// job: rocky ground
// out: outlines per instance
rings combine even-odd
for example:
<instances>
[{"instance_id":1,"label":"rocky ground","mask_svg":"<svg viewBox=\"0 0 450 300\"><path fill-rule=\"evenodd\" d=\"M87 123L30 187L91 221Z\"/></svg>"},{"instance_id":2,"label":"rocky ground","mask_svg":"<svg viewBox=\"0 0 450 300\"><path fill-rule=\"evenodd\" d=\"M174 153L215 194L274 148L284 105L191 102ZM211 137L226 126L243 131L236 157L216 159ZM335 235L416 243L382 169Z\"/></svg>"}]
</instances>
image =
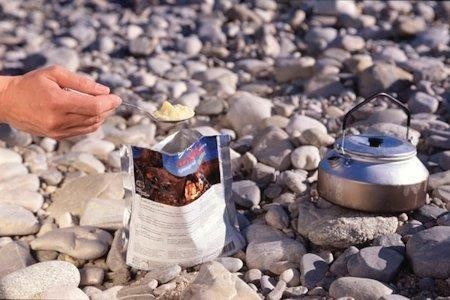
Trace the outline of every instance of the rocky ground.
<instances>
[{"instance_id":1,"label":"rocky ground","mask_svg":"<svg viewBox=\"0 0 450 300\"><path fill-rule=\"evenodd\" d=\"M151 110L167 99L196 108L197 117L189 125L210 132L216 131L232 135L233 188L241 229L249 245L233 257L187 269L176 266L145 272L132 269L124 264L120 230L123 205L118 148L123 144L150 146L175 130L174 126L155 124L137 112L122 108L94 134L62 141L33 136L1 126L0 155L0 293L1 298L152 299L224 299L320 299L349 296L358 299L443 299L450 296L450 139L449 29L450 1L403 1L285 1L259 0L238 2L231 0L166 1L146 8L145 1L128 1L128 8L112 1L18 1L0 0L0 69L2 74L19 74L46 64L60 64L74 71L88 74L126 99ZM427 204L415 211L391 215L366 214L338 207L316 197L317 165L339 135L343 114L360 100L377 91L390 91L407 103L413 114L412 135L421 159L431 173ZM383 101L358 111L352 132L380 132L402 137L405 133L405 114Z\"/></svg>"}]
</instances>

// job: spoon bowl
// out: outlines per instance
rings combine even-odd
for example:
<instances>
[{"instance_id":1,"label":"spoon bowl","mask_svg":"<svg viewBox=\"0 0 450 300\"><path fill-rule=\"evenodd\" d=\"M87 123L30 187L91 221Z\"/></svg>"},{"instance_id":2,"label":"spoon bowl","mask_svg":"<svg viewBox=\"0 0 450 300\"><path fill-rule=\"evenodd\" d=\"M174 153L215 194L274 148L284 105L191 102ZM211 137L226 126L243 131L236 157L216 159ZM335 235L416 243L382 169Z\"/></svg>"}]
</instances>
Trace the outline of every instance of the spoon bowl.
<instances>
[{"instance_id":1,"label":"spoon bowl","mask_svg":"<svg viewBox=\"0 0 450 300\"><path fill-rule=\"evenodd\" d=\"M184 118L170 119L165 119L157 117L154 113L155 112L149 112L137 105L130 103L126 101L122 101L122 104L126 106L132 107L139 110L145 114L145 115L151 119L156 122L165 123L176 123L186 121L194 117L195 113L188 115Z\"/></svg>"}]
</instances>

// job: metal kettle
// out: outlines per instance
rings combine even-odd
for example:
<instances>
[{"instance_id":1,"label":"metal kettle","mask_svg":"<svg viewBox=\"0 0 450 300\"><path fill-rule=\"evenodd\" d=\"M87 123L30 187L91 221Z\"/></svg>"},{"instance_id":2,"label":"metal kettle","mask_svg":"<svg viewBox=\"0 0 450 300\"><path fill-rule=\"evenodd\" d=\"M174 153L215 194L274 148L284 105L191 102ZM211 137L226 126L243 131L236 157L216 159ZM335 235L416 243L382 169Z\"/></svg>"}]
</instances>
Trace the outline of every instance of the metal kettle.
<instances>
[{"instance_id":1,"label":"metal kettle","mask_svg":"<svg viewBox=\"0 0 450 300\"><path fill-rule=\"evenodd\" d=\"M428 171L418 158L416 148L409 141L409 129L411 118L410 110L402 103L387 93L378 93L368 98L355 106L347 112L343 119L342 130L342 137L338 139L333 150L329 151L319 165L318 170L318 183L317 187L319 195L329 201L341 206L353 209L370 212L399 212L413 210L425 204L428 179L429 175ZM379 97L385 97L400 106L407 115L407 126L406 141L392 136L374 134L346 135L347 122L352 113L369 102Z\"/></svg>"}]
</instances>

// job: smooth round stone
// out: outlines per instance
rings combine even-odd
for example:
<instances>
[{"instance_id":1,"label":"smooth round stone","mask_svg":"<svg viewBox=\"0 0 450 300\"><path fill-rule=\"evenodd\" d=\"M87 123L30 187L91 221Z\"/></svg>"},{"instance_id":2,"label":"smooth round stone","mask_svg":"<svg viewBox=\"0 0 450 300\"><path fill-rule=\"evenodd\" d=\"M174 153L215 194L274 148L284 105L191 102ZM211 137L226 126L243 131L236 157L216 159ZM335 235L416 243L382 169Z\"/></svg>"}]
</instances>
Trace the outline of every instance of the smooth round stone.
<instances>
[{"instance_id":1,"label":"smooth round stone","mask_svg":"<svg viewBox=\"0 0 450 300\"><path fill-rule=\"evenodd\" d=\"M263 275L260 280L260 284L262 293L265 295L266 295L272 291L275 287L275 285L274 287L276 281L274 279L267 275Z\"/></svg>"},{"instance_id":2,"label":"smooth round stone","mask_svg":"<svg viewBox=\"0 0 450 300\"><path fill-rule=\"evenodd\" d=\"M295 133L299 135L304 131L308 129L316 128L318 130L322 131L323 133L327 133L327 130L325 126L317 120L307 116L301 115L295 115L290 118L290 120L288 124L287 123L286 129L287 133L291 135Z\"/></svg>"},{"instance_id":3,"label":"smooth round stone","mask_svg":"<svg viewBox=\"0 0 450 300\"><path fill-rule=\"evenodd\" d=\"M73 166L81 171L83 171L89 174L105 173L105 167L102 162L89 153L81 153L72 163Z\"/></svg>"},{"instance_id":4,"label":"smooth round stone","mask_svg":"<svg viewBox=\"0 0 450 300\"><path fill-rule=\"evenodd\" d=\"M38 219L34 216L32 212L20 206L14 204L4 203L0 203L0 236L27 235L36 233L39 229L39 223Z\"/></svg>"},{"instance_id":5,"label":"smooth round stone","mask_svg":"<svg viewBox=\"0 0 450 300\"><path fill-rule=\"evenodd\" d=\"M247 208L253 207L259 204L261 197L260 190L256 183L250 180L244 180L238 181L232 183L233 196L234 202L244 207L249 207Z\"/></svg>"},{"instance_id":6,"label":"smooth round stone","mask_svg":"<svg viewBox=\"0 0 450 300\"><path fill-rule=\"evenodd\" d=\"M318 285L323 281L328 270L328 264L319 256L312 253L308 253L302 256L300 265L301 267L301 278L302 285L307 287L307 288L311 289Z\"/></svg>"},{"instance_id":7,"label":"smooth round stone","mask_svg":"<svg viewBox=\"0 0 450 300\"><path fill-rule=\"evenodd\" d=\"M36 295L35 294L35 299L48 299L69 300L89 300L90 298L80 289L76 287L68 287L64 285L62 286L54 286L48 289L43 292Z\"/></svg>"},{"instance_id":8,"label":"smooth round stone","mask_svg":"<svg viewBox=\"0 0 450 300\"><path fill-rule=\"evenodd\" d=\"M38 190L40 186L39 178L37 175L33 174L23 174L25 175L20 175L13 178L11 178L7 180L0 181L0 191L13 190L19 190L38 191Z\"/></svg>"},{"instance_id":9,"label":"smooth round stone","mask_svg":"<svg viewBox=\"0 0 450 300\"><path fill-rule=\"evenodd\" d=\"M287 286L286 282L282 281L284 280L279 280L274 289L267 295L267 299L270 300L277 300L281 299L285 290Z\"/></svg>"},{"instance_id":10,"label":"smooth round stone","mask_svg":"<svg viewBox=\"0 0 450 300\"><path fill-rule=\"evenodd\" d=\"M366 278L350 277L342 277L333 281L329 289L329 295L335 298L344 297L352 297L356 299L378 300L380 297L392 294L393 290L387 286L380 282L375 280Z\"/></svg>"},{"instance_id":11,"label":"smooth round stone","mask_svg":"<svg viewBox=\"0 0 450 300\"><path fill-rule=\"evenodd\" d=\"M33 212L36 212L42 207L44 200L43 196L38 192L16 189L18 190L8 190L0 192L0 203L7 203L17 205L27 209Z\"/></svg>"},{"instance_id":12,"label":"smooth round stone","mask_svg":"<svg viewBox=\"0 0 450 300\"><path fill-rule=\"evenodd\" d=\"M104 275L105 271L101 268L92 266L85 266L80 270L81 280L80 284L83 285L99 285L103 283Z\"/></svg>"},{"instance_id":13,"label":"smooth round stone","mask_svg":"<svg viewBox=\"0 0 450 300\"><path fill-rule=\"evenodd\" d=\"M300 283L300 277L301 275L299 271L295 268L291 268L282 272L280 276L279 277L280 280L282 280L287 283L288 286L291 287L298 286Z\"/></svg>"},{"instance_id":14,"label":"smooth round stone","mask_svg":"<svg viewBox=\"0 0 450 300\"><path fill-rule=\"evenodd\" d=\"M106 159L109 153L114 150L115 147L113 143L109 141L104 140L87 138L76 143L71 149L71 151L76 152L86 152L91 154L101 159Z\"/></svg>"},{"instance_id":15,"label":"smooth round stone","mask_svg":"<svg viewBox=\"0 0 450 300\"><path fill-rule=\"evenodd\" d=\"M48 137L44 137L41 141L39 145L45 150L45 151L50 152L54 151L58 143L57 141L53 139Z\"/></svg>"},{"instance_id":16,"label":"smooth round stone","mask_svg":"<svg viewBox=\"0 0 450 300\"><path fill-rule=\"evenodd\" d=\"M320 156L319 149L314 146L301 146L293 151L291 154L291 161L294 166L299 169L309 170L313 170L317 168L319 164L320 160Z\"/></svg>"},{"instance_id":17,"label":"smooth round stone","mask_svg":"<svg viewBox=\"0 0 450 300\"><path fill-rule=\"evenodd\" d=\"M11 150L3 148L0 148L0 164L9 163L22 163L22 157L17 153Z\"/></svg>"},{"instance_id":18,"label":"smooth round stone","mask_svg":"<svg viewBox=\"0 0 450 300\"><path fill-rule=\"evenodd\" d=\"M14 178L18 176L23 175L28 173L28 170L23 164L15 162L8 162L10 163L6 163L0 164L0 181L9 179Z\"/></svg>"},{"instance_id":19,"label":"smooth round stone","mask_svg":"<svg viewBox=\"0 0 450 300\"><path fill-rule=\"evenodd\" d=\"M289 217L288 215L281 205L271 205L265 215L265 219L267 223L268 224L278 229L283 229L288 227L289 225Z\"/></svg>"},{"instance_id":20,"label":"smooth round stone","mask_svg":"<svg viewBox=\"0 0 450 300\"><path fill-rule=\"evenodd\" d=\"M41 262L16 271L0 278L0 298L17 299L32 299L36 294L44 292L49 288L56 287L76 288L80 282L80 275L78 269L71 263L60 261L50 261L46 262Z\"/></svg>"},{"instance_id":21,"label":"smooth round stone","mask_svg":"<svg viewBox=\"0 0 450 300\"><path fill-rule=\"evenodd\" d=\"M241 259L233 257L220 257L215 260L219 262L230 272L233 273L237 272L243 267L243 263Z\"/></svg>"},{"instance_id":22,"label":"smooth round stone","mask_svg":"<svg viewBox=\"0 0 450 300\"><path fill-rule=\"evenodd\" d=\"M249 269L244 275L244 280L249 283L254 283L259 282L262 276L262 272L258 269Z\"/></svg>"}]
</instances>

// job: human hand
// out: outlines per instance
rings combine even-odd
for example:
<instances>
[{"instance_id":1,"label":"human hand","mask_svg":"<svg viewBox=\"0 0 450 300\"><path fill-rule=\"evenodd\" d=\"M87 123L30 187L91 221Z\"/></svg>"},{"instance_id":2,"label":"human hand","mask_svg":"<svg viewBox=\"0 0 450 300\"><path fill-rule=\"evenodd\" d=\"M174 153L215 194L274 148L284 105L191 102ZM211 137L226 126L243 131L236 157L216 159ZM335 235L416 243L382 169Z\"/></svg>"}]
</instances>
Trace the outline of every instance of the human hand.
<instances>
[{"instance_id":1,"label":"human hand","mask_svg":"<svg viewBox=\"0 0 450 300\"><path fill-rule=\"evenodd\" d=\"M102 123L121 103L121 99L117 96L109 93L109 88L97 83L85 76L73 73L59 66L52 66L32 71L21 76L5 77L0 77L0 122L6 122L18 129L40 136L46 136L58 139L94 132ZM69 88L76 91L67 90L63 88Z\"/></svg>"}]
</instances>

